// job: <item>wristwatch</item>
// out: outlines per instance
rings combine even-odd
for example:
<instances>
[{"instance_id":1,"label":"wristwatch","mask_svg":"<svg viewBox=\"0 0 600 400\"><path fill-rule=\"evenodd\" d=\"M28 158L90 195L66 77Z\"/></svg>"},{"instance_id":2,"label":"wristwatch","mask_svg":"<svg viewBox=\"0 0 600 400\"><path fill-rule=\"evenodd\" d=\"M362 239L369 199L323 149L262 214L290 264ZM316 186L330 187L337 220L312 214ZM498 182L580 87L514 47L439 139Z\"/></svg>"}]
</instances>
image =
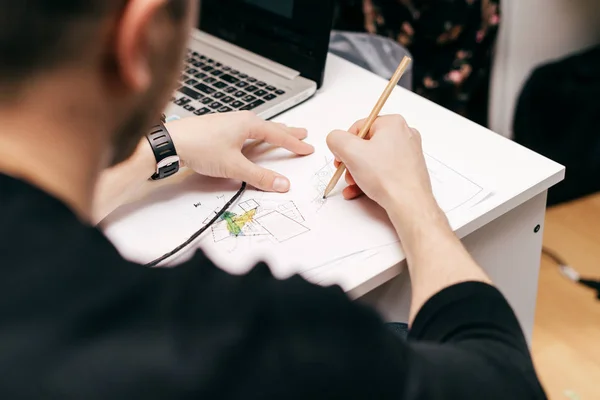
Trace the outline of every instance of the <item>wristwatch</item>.
<instances>
[{"instance_id":1,"label":"wristwatch","mask_svg":"<svg viewBox=\"0 0 600 400\"><path fill-rule=\"evenodd\" d=\"M153 127L146 136L147 139L151 147L157 162L156 173L150 178L153 180L159 180L167 178L175 174L179 171L181 162L172 139L164 124L164 118L161 118L161 122Z\"/></svg>"}]
</instances>

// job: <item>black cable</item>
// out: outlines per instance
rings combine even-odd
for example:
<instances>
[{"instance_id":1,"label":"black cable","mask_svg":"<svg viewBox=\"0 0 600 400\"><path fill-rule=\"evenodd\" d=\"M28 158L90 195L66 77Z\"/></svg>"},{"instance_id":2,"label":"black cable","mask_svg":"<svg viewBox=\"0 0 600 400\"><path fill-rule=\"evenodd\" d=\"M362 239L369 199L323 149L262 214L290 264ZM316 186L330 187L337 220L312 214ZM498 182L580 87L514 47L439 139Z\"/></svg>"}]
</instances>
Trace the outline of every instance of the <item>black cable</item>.
<instances>
[{"instance_id":1,"label":"black cable","mask_svg":"<svg viewBox=\"0 0 600 400\"><path fill-rule=\"evenodd\" d=\"M554 261L558 266L561 274L571 281L595 290L597 295L598 300L600 300L600 280L596 280L592 279L582 278L580 274L573 268L561 257L553 251L545 247L541 250L543 254Z\"/></svg>"},{"instance_id":2,"label":"black cable","mask_svg":"<svg viewBox=\"0 0 600 400\"><path fill-rule=\"evenodd\" d=\"M542 251L544 255L551 259L557 264L560 266L567 266L568 264L566 261L553 251L545 247L543 247Z\"/></svg>"},{"instance_id":3,"label":"black cable","mask_svg":"<svg viewBox=\"0 0 600 400\"><path fill-rule=\"evenodd\" d=\"M243 182L241 187L235 195L225 205L215 216L211 221L195 233L185 242L173 250L167 253L153 261L145 265L145 267L156 267L162 262L172 257L184 249L191 244L200 236L220 219L237 200L239 199L246 189L248 183Z\"/></svg>"}]
</instances>

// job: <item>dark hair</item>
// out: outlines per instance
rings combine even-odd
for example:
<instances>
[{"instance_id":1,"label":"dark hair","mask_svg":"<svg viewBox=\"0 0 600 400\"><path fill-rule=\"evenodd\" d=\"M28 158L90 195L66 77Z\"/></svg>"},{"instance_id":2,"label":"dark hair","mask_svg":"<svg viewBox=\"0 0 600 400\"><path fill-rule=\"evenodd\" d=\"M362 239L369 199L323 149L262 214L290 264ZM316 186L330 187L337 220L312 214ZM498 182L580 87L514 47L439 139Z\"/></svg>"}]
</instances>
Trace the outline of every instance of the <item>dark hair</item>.
<instances>
[{"instance_id":1,"label":"dark hair","mask_svg":"<svg viewBox=\"0 0 600 400\"><path fill-rule=\"evenodd\" d=\"M116 12L124 7L128 0L0 0L0 87L19 83L36 72L54 67L61 63L72 60L87 46L93 45L95 32L99 21L111 12ZM184 17L187 7L187 0L169 0L169 13L176 18Z\"/></svg>"}]
</instances>

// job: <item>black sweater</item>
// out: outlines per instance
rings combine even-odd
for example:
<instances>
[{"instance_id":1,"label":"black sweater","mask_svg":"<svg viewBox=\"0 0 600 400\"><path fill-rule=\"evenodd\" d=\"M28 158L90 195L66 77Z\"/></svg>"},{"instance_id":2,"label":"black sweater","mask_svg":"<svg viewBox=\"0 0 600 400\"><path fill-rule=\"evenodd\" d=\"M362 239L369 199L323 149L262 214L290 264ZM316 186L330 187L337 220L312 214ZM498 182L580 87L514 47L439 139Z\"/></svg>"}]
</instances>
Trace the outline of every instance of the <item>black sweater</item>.
<instances>
[{"instance_id":1,"label":"black sweater","mask_svg":"<svg viewBox=\"0 0 600 400\"><path fill-rule=\"evenodd\" d=\"M403 341L386 328L381 318L372 310L349 300L339 287L315 287L297 276L284 281L275 280L266 265L259 265L246 276L228 276L199 252L189 263L173 269L147 269L124 260L99 230L82 224L66 206L46 194L22 182L0 174L0 399L297 399L333 398L354 399L545 399L533 367L528 348L516 318L503 296L493 287L478 283L465 283L447 289L431 298L417 316L407 341Z\"/></svg>"}]
</instances>

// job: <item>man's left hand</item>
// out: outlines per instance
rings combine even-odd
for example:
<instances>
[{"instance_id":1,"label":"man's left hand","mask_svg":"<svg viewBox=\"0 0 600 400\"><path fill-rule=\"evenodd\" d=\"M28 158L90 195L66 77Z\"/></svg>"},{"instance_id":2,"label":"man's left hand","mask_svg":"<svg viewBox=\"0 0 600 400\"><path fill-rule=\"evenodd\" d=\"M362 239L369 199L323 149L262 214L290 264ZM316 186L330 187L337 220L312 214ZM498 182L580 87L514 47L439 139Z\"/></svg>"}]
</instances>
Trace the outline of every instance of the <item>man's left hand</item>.
<instances>
[{"instance_id":1,"label":"man's left hand","mask_svg":"<svg viewBox=\"0 0 600 400\"><path fill-rule=\"evenodd\" d=\"M236 112L238 113L216 114L199 117L188 118L167 123L167 127L172 137L183 165L202 175L219 178L226 178L244 181L260 190L271 192L287 192L291 186L287 178L273 171L260 167L248 159L242 152L245 143L249 140L263 141L269 144L282 147L298 155L308 155L314 152L313 146L302 141L307 137L306 129L291 128L281 124L265 121L250 112Z\"/></svg>"}]
</instances>

